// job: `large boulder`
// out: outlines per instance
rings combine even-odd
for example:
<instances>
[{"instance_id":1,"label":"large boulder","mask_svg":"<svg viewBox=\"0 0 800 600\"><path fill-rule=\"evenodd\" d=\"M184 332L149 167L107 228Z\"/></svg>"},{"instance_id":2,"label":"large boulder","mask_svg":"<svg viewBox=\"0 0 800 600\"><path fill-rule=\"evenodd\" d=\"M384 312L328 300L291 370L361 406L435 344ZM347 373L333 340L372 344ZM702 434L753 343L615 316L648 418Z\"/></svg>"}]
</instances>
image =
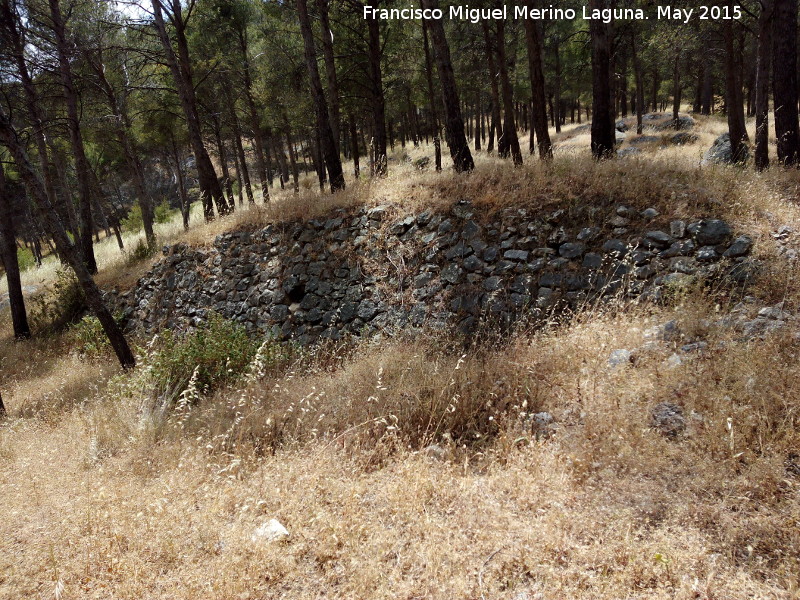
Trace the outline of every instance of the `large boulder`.
<instances>
[{"instance_id":1,"label":"large boulder","mask_svg":"<svg viewBox=\"0 0 800 600\"><path fill-rule=\"evenodd\" d=\"M705 153L701 162L702 167L714 164L726 164L730 165L738 162L743 163L749 161L749 148L744 144L739 161L735 161L731 147L730 137L728 133L724 133L717 138L709 149Z\"/></svg>"},{"instance_id":2,"label":"large boulder","mask_svg":"<svg viewBox=\"0 0 800 600\"><path fill-rule=\"evenodd\" d=\"M692 117L685 115L680 115L676 121L674 118L670 118L661 123L656 126L656 130L660 131L664 131L673 129L678 130L687 130L693 128L696 123Z\"/></svg>"}]
</instances>

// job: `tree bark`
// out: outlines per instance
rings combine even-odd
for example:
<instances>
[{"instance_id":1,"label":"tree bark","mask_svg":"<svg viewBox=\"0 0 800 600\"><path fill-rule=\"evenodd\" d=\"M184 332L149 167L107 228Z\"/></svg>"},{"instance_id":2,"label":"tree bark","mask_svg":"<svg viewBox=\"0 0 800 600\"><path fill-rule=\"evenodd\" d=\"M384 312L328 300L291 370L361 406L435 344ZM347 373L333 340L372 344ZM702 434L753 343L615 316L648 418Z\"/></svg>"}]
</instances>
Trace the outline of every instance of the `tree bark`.
<instances>
[{"instance_id":1,"label":"tree bark","mask_svg":"<svg viewBox=\"0 0 800 600\"><path fill-rule=\"evenodd\" d=\"M494 143L495 139L499 140L502 136L501 123L500 94L498 80L499 76L494 57L494 45L492 41L488 23L484 21L482 23L490 81L491 101L491 118L489 135L489 139L487 145L487 153L491 153L494 149Z\"/></svg>"},{"instance_id":2,"label":"tree bark","mask_svg":"<svg viewBox=\"0 0 800 600\"><path fill-rule=\"evenodd\" d=\"M700 59L704 61L704 65L703 84L701 102L701 114L706 115L710 115L712 110L713 90L713 65L706 54Z\"/></svg>"},{"instance_id":3,"label":"tree bark","mask_svg":"<svg viewBox=\"0 0 800 600\"><path fill-rule=\"evenodd\" d=\"M214 220L214 204L221 215L227 214L230 210L203 141L195 93L187 41L185 33L186 21L182 18L180 0L171 0L172 16L171 20L176 32L178 55L175 54L164 23L162 0L152 0L154 23L165 54L166 60L172 74L187 125L190 144L194 153L205 217L206 221Z\"/></svg>"},{"instance_id":4,"label":"tree bark","mask_svg":"<svg viewBox=\"0 0 800 600\"><path fill-rule=\"evenodd\" d=\"M26 152L7 116L4 112L0 112L0 142L7 147L14 160L21 177L38 209L41 220L57 247L60 254L72 268L82 289L88 305L101 324L123 369L133 368L136 364L134 356L121 330L103 301L102 293L95 283L79 252L70 240L47 195L44 184L30 162Z\"/></svg>"},{"instance_id":5,"label":"tree bark","mask_svg":"<svg viewBox=\"0 0 800 600\"><path fill-rule=\"evenodd\" d=\"M350 138L351 153L354 165L353 170L355 180L358 180L360 173L358 140L356 126L354 119L351 114L349 118Z\"/></svg>"},{"instance_id":6,"label":"tree bark","mask_svg":"<svg viewBox=\"0 0 800 600\"><path fill-rule=\"evenodd\" d=\"M773 40L773 97L778 161L785 165L797 164L800 153L800 129L798 121L797 44L797 0L774 0Z\"/></svg>"},{"instance_id":7,"label":"tree bark","mask_svg":"<svg viewBox=\"0 0 800 600\"><path fill-rule=\"evenodd\" d=\"M613 115L613 99L611 95L610 40L610 25L606 24L599 20L595 19L590 22L590 30L592 53L592 88L593 96L591 138L591 148L594 158L600 159L612 156L615 152L615 131ZM590 0L590 8L602 10L607 7L607 0Z\"/></svg>"},{"instance_id":8,"label":"tree bark","mask_svg":"<svg viewBox=\"0 0 800 600\"><path fill-rule=\"evenodd\" d=\"M526 19L524 23L525 27L529 69L529 74L532 92L531 115L532 127L531 138L532 140L534 130L540 159L550 159L553 155L552 145L547 124L545 84L543 65L542 36L538 23L531 19ZM533 0L527 0L527 6L534 8ZM534 147L531 143L531 153Z\"/></svg>"},{"instance_id":9,"label":"tree bark","mask_svg":"<svg viewBox=\"0 0 800 600\"><path fill-rule=\"evenodd\" d=\"M432 73L433 69L428 36L428 28L426 23L423 19L422 25L426 71L426 78L430 103L430 108L434 130L433 139L435 155L435 169L438 173L442 170L441 159L441 145L440 141L441 129L437 108L437 97L434 86Z\"/></svg>"},{"instance_id":10,"label":"tree bark","mask_svg":"<svg viewBox=\"0 0 800 600\"><path fill-rule=\"evenodd\" d=\"M680 53L676 51L676 54L674 58L673 69L673 121L676 129L680 128L679 114L681 99L681 89L680 66Z\"/></svg>"},{"instance_id":11,"label":"tree bark","mask_svg":"<svg viewBox=\"0 0 800 600\"><path fill-rule=\"evenodd\" d=\"M3 168L0 163L0 260L5 268L14 336L17 340L30 338L31 334L26 312L20 277L16 240L16 217L13 210L10 193L7 187Z\"/></svg>"},{"instance_id":12,"label":"tree bark","mask_svg":"<svg viewBox=\"0 0 800 600\"><path fill-rule=\"evenodd\" d=\"M301 32L304 42L306 60L312 97L314 103L321 146L321 154L327 167L329 177L331 193L345 189L345 180L338 151L328 113L328 106L319 73L310 18L309 18L306 0L296 0L296 4Z\"/></svg>"},{"instance_id":13,"label":"tree bark","mask_svg":"<svg viewBox=\"0 0 800 600\"><path fill-rule=\"evenodd\" d=\"M734 48L733 25L731 21L725 21L723 29L725 48L725 73L726 91L725 95L726 111L730 140L732 156L735 162L743 158L745 145L748 140L744 118L744 110L740 95L741 89L737 80ZM796 114L796 96L794 103Z\"/></svg>"},{"instance_id":14,"label":"tree bark","mask_svg":"<svg viewBox=\"0 0 800 600\"><path fill-rule=\"evenodd\" d=\"M631 45L632 55L636 85L636 103L637 135L642 135L643 131L643 111L645 110L644 91L644 83L641 62L637 49L636 40L636 33L632 31L631 38Z\"/></svg>"},{"instance_id":15,"label":"tree bark","mask_svg":"<svg viewBox=\"0 0 800 600\"><path fill-rule=\"evenodd\" d=\"M770 58L772 47L772 0L760 0L760 10L758 22L758 37L755 109L756 115L756 124L754 158L756 170L762 171L768 168L769 164L768 137L769 121L768 117L769 101Z\"/></svg>"},{"instance_id":16,"label":"tree bark","mask_svg":"<svg viewBox=\"0 0 800 600\"><path fill-rule=\"evenodd\" d=\"M388 170L387 155L387 147L385 117L385 104L381 68L381 49L379 23L375 17L367 19L368 33L368 48L372 106L372 111L374 123L374 153L375 175L380 176L385 176ZM370 0L370 5L375 7L375 0Z\"/></svg>"},{"instance_id":17,"label":"tree bark","mask_svg":"<svg viewBox=\"0 0 800 600\"><path fill-rule=\"evenodd\" d=\"M267 168L264 153L261 124L252 91L252 79L250 70L248 42L246 29L239 29L237 33L243 65L244 90L251 130L253 135L257 174L261 186L262 200L265 204L270 200L268 184Z\"/></svg>"},{"instance_id":18,"label":"tree bark","mask_svg":"<svg viewBox=\"0 0 800 600\"><path fill-rule=\"evenodd\" d=\"M316 0L322 31L322 47L328 84L329 116L337 152L341 151L341 123L338 80L336 70L333 45L333 37L329 17L330 0ZM377 52L380 54L380 47Z\"/></svg>"},{"instance_id":19,"label":"tree bark","mask_svg":"<svg viewBox=\"0 0 800 600\"><path fill-rule=\"evenodd\" d=\"M449 48L441 20L431 19L427 24L430 33L435 58L442 88L443 100L445 111L445 124L446 140L448 144L456 173L473 171L475 166L464 130L464 125ZM438 8L438 0L422 0L423 7L427 9Z\"/></svg>"},{"instance_id":20,"label":"tree bark","mask_svg":"<svg viewBox=\"0 0 800 600\"><path fill-rule=\"evenodd\" d=\"M500 80L504 109L503 135L498 142L498 155L504 159L511 155L514 165L521 165L523 161L516 128L513 93L509 78L505 44L505 22L501 18L497 23L496 49L499 65Z\"/></svg>"},{"instance_id":21,"label":"tree bark","mask_svg":"<svg viewBox=\"0 0 800 600\"><path fill-rule=\"evenodd\" d=\"M88 161L86 157L80 129L77 94L71 70L65 21L60 8L59 0L49 0L50 15L59 65L59 73L63 90L63 98L66 109L70 144L73 155L78 190L80 222L79 226L78 245L88 271L93 274L97 272L97 265L94 253L92 236L93 232L92 197Z\"/></svg>"}]
</instances>

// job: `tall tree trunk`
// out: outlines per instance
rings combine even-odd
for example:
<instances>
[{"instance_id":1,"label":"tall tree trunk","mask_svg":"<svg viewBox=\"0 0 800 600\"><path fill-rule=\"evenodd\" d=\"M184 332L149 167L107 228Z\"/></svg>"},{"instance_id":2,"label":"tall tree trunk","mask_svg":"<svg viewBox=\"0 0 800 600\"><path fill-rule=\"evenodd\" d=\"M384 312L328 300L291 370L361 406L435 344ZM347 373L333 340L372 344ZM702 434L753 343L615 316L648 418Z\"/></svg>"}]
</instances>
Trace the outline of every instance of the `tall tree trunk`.
<instances>
[{"instance_id":1,"label":"tall tree trunk","mask_svg":"<svg viewBox=\"0 0 800 600\"><path fill-rule=\"evenodd\" d=\"M173 158L175 164L180 206L182 217L184 230L188 230L189 226L190 212L190 203L186 188L181 158L175 138L171 134L171 143Z\"/></svg>"},{"instance_id":2,"label":"tall tree trunk","mask_svg":"<svg viewBox=\"0 0 800 600\"><path fill-rule=\"evenodd\" d=\"M111 313L104 303L102 293L95 283L79 252L70 240L45 190L45 185L30 162L18 135L4 112L0 112L0 142L7 147L16 164L17 168L30 196L37 207L40 218L57 247L60 254L72 268L84 294L87 304L98 319L116 354L123 369L133 368L136 364L134 356L119 326Z\"/></svg>"},{"instance_id":3,"label":"tall tree trunk","mask_svg":"<svg viewBox=\"0 0 800 600\"><path fill-rule=\"evenodd\" d=\"M381 67L381 49L379 24L376 18L372 17L367 19L370 78L371 90L372 109L374 124L374 148L375 174L379 176L385 176L388 168L387 159L387 147L385 117L385 106ZM375 6L375 0L370 0L371 6Z\"/></svg>"},{"instance_id":4,"label":"tall tree trunk","mask_svg":"<svg viewBox=\"0 0 800 600\"><path fill-rule=\"evenodd\" d=\"M673 119L675 129L680 129L679 113L681 100L681 89L680 66L680 53L676 52L673 65Z\"/></svg>"},{"instance_id":5,"label":"tall tree trunk","mask_svg":"<svg viewBox=\"0 0 800 600\"><path fill-rule=\"evenodd\" d=\"M797 163L800 152L800 129L798 122L797 43L797 0L774 0L773 43L773 97L778 161L785 165L793 165Z\"/></svg>"},{"instance_id":6,"label":"tall tree trunk","mask_svg":"<svg viewBox=\"0 0 800 600\"><path fill-rule=\"evenodd\" d=\"M329 116L337 151L340 151L342 133L341 126L338 82L334 58L333 37L329 17L329 10L330 0L316 0L322 31L322 47L328 84ZM380 54L380 47L377 52Z\"/></svg>"},{"instance_id":7,"label":"tall tree trunk","mask_svg":"<svg viewBox=\"0 0 800 600\"><path fill-rule=\"evenodd\" d=\"M149 246L154 247L156 243L156 237L154 231L154 204L145 184L143 164L135 150L130 132L132 127L125 100L125 94L120 98L106 76L106 70L101 58L97 61L92 60L93 56L88 52L86 56L93 70L110 108L115 118L117 139L122 151L133 181L141 211L146 240Z\"/></svg>"},{"instance_id":8,"label":"tall tree trunk","mask_svg":"<svg viewBox=\"0 0 800 600\"><path fill-rule=\"evenodd\" d=\"M58 59L60 76L66 110L70 144L73 156L78 189L80 224L78 240L78 247L88 270L93 274L98 271L92 242L93 225L91 183L89 173L89 166L81 136L77 94L71 70L65 21L60 8L59 0L49 0L50 15Z\"/></svg>"},{"instance_id":9,"label":"tall tree trunk","mask_svg":"<svg viewBox=\"0 0 800 600\"><path fill-rule=\"evenodd\" d=\"M246 29L240 29L237 33L239 40L239 45L243 63L244 90L250 127L253 136L256 164L256 169L262 193L262 200L265 204L270 201L267 170L264 154L262 127L252 91L252 82L249 59L249 52Z\"/></svg>"},{"instance_id":10,"label":"tall tree trunk","mask_svg":"<svg viewBox=\"0 0 800 600\"><path fill-rule=\"evenodd\" d=\"M704 66L703 85L701 103L701 114L706 115L711 115L713 96L713 64L705 53L702 58L704 62Z\"/></svg>"},{"instance_id":11,"label":"tall tree trunk","mask_svg":"<svg viewBox=\"0 0 800 600\"><path fill-rule=\"evenodd\" d=\"M697 66L697 78L695 90L695 95L692 108L692 113L700 113L702 105L702 90L704 77L705 63L703 60L699 60Z\"/></svg>"},{"instance_id":12,"label":"tall tree trunk","mask_svg":"<svg viewBox=\"0 0 800 600\"><path fill-rule=\"evenodd\" d=\"M285 189L285 185L289 183L290 177L289 167L283 147L283 143L280 134L273 137L274 145L274 149L280 168L280 181L281 189Z\"/></svg>"},{"instance_id":13,"label":"tall tree trunk","mask_svg":"<svg viewBox=\"0 0 800 600\"><path fill-rule=\"evenodd\" d=\"M321 146L321 152L328 170L331 192L345 189L345 182L341 162L328 115L328 106L320 78L317 62L311 23L308 13L306 0L296 0L297 9L301 32L304 42L306 60L312 96L316 114Z\"/></svg>"},{"instance_id":14,"label":"tall tree trunk","mask_svg":"<svg viewBox=\"0 0 800 600\"><path fill-rule=\"evenodd\" d=\"M516 128L513 94L508 71L505 42L505 22L501 18L497 23L497 29L496 48L499 65L500 81L504 107L503 137L498 141L498 153L501 157L506 158L511 155L514 165L521 165L523 161Z\"/></svg>"},{"instance_id":15,"label":"tall tree trunk","mask_svg":"<svg viewBox=\"0 0 800 600\"><path fill-rule=\"evenodd\" d=\"M499 74L495 63L494 54L494 49L488 24L486 21L482 21L483 33L485 43L487 62L489 72L491 96L491 119L489 136L489 140L487 146L487 153L491 153L494 148L495 134L498 142L502 135L501 124L500 95L498 82Z\"/></svg>"},{"instance_id":16,"label":"tall tree trunk","mask_svg":"<svg viewBox=\"0 0 800 600\"><path fill-rule=\"evenodd\" d=\"M731 21L725 21L723 29L725 48L725 73L726 91L725 96L727 120L729 132L732 156L734 161L739 161L744 157L745 145L748 139L744 119L744 110L740 95L741 89L737 79L734 46L733 25ZM795 114L796 112L796 98L795 100Z\"/></svg>"},{"instance_id":17,"label":"tall tree trunk","mask_svg":"<svg viewBox=\"0 0 800 600\"><path fill-rule=\"evenodd\" d=\"M299 175L295 152L291 134L291 130L287 121L285 132L287 142L289 158L293 181L293 188L295 193L299 193Z\"/></svg>"},{"instance_id":18,"label":"tall tree trunk","mask_svg":"<svg viewBox=\"0 0 800 600\"><path fill-rule=\"evenodd\" d=\"M230 210L215 172L212 162L203 142L188 48L188 44L185 33L186 23L181 14L180 0L171 0L172 23L175 28L178 54L174 52L164 21L162 0L151 0L153 8L154 22L169 67L176 87L188 129L190 144L194 153L204 211L204 216L207 221L214 220L214 204L221 215L227 214Z\"/></svg>"},{"instance_id":19,"label":"tall tree trunk","mask_svg":"<svg viewBox=\"0 0 800 600\"><path fill-rule=\"evenodd\" d=\"M214 119L214 131L223 178L223 186L228 199L228 205L235 206L230 174L228 164L228 160L226 148L222 137L220 124L217 119Z\"/></svg>"},{"instance_id":20,"label":"tall tree trunk","mask_svg":"<svg viewBox=\"0 0 800 600\"><path fill-rule=\"evenodd\" d=\"M441 20L437 19L432 19L427 22L431 38L434 54L442 90L445 113L445 124L446 140L448 144L456 173L474 171L474 163L464 131L464 125L449 48ZM438 8L438 0L422 0L423 7L427 9Z\"/></svg>"},{"instance_id":21,"label":"tall tree trunk","mask_svg":"<svg viewBox=\"0 0 800 600\"><path fill-rule=\"evenodd\" d=\"M654 64L652 68L652 112L658 112L659 108L658 103L658 92L660 85L660 78L659 74L658 65Z\"/></svg>"},{"instance_id":22,"label":"tall tree trunk","mask_svg":"<svg viewBox=\"0 0 800 600\"><path fill-rule=\"evenodd\" d=\"M772 0L760 0L760 10L758 24L757 70L756 81L756 97L755 101L756 121L755 143L754 156L756 170L761 171L767 169L769 165L768 138L769 120L768 121L769 99L770 59L772 48Z\"/></svg>"},{"instance_id":23,"label":"tall tree trunk","mask_svg":"<svg viewBox=\"0 0 800 600\"><path fill-rule=\"evenodd\" d=\"M237 114L235 104L229 100L231 115L231 119L233 126L234 140L237 154L238 154L241 171L240 173L242 180L239 185L243 184L247 198L249 204L254 204L255 200L253 192L244 150L242 138L242 134Z\"/></svg>"},{"instance_id":24,"label":"tall tree trunk","mask_svg":"<svg viewBox=\"0 0 800 600\"><path fill-rule=\"evenodd\" d=\"M423 20L422 24L426 72L426 78L430 103L430 109L433 122L434 135L433 136L435 156L435 169L438 173L442 170L441 159L441 145L440 141L441 129L437 107L437 97L434 86L432 73L433 69L429 44L427 23Z\"/></svg>"},{"instance_id":25,"label":"tall tree trunk","mask_svg":"<svg viewBox=\"0 0 800 600\"><path fill-rule=\"evenodd\" d=\"M560 49L558 41L557 39L554 48L555 70L555 84L553 92L554 94L554 113L556 133L560 133L562 124L561 101L562 68L561 67Z\"/></svg>"},{"instance_id":26,"label":"tall tree trunk","mask_svg":"<svg viewBox=\"0 0 800 600\"><path fill-rule=\"evenodd\" d=\"M482 119L480 90L477 90L475 94L475 113L474 136L474 143L476 152L481 150L481 125Z\"/></svg>"},{"instance_id":27,"label":"tall tree trunk","mask_svg":"<svg viewBox=\"0 0 800 600\"><path fill-rule=\"evenodd\" d=\"M631 47L635 78L636 82L636 103L637 135L642 135L643 129L643 111L645 110L644 91L644 83L641 62L637 49L636 40L636 32L631 32ZM578 114L580 115L580 110Z\"/></svg>"},{"instance_id":28,"label":"tall tree trunk","mask_svg":"<svg viewBox=\"0 0 800 600\"><path fill-rule=\"evenodd\" d=\"M355 180L358 180L360 174L359 157L359 152L358 139L355 121L351 114L349 118L351 152L354 166L353 171Z\"/></svg>"},{"instance_id":29,"label":"tall tree trunk","mask_svg":"<svg viewBox=\"0 0 800 600\"><path fill-rule=\"evenodd\" d=\"M16 242L16 231L15 222L16 218L14 214L10 195L7 189L3 167L0 163L0 260L5 268L14 336L17 339L28 339L31 335L27 317L21 283Z\"/></svg>"},{"instance_id":30,"label":"tall tree trunk","mask_svg":"<svg viewBox=\"0 0 800 600\"><path fill-rule=\"evenodd\" d=\"M532 128L535 132L540 159L549 159L553 157L552 145L547 124L545 84L543 65L542 36L538 22L531 19L524 19L528 55L529 73L532 93L531 114ZM530 8L534 8L534 0L527 0L526 5ZM531 143L531 153L534 148ZM533 139L533 130L530 137Z\"/></svg>"},{"instance_id":31,"label":"tall tree trunk","mask_svg":"<svg viewBox=\"0 0 800 600\"><path fill-rule=\"evenodd\" d=\"M610 43L610 24L606 24L599 20L595 19L590 22L590 30L592 53L592 68L593 114L591 132L591 147L593 156L597 159L605 158L611 156L615 153L615 131L613 115L613 100L611 94ZM607 0L590 0L590 8L603 10L607 7Z\"/></svg>"}]
</instances>

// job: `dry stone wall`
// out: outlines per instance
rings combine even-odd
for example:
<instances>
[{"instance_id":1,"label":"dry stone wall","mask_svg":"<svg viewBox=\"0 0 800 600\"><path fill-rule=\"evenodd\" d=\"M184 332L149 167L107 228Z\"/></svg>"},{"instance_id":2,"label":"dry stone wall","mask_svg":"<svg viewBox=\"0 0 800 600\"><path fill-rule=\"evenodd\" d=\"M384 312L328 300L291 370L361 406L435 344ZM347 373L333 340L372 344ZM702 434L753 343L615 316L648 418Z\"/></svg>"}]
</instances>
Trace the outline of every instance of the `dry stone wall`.
<instances>
[{"instance_id":1,"label":"dry stone wall","mask_svg":"<svg viewBox=\"0 0 800 600\"><path fill-rule=\"evenodd\" d=\"M272 225L256 231L241 231L218 236L212 248L192 248L182 244L164 248L165 257L128 292L116 298L131 328L151 332L164 328L183 330L199 325L211 311L244 324L247 329L303 344L400 328L453 327L468 335L483 326L508 326L520 317L535 319L559 307L574 307L599 297L633 296L659 300L668 289L696 277L726 277L741 284L754 274L758 265L748 257L753 243L746 235L735 235L727 223L714 218L692 222L661 220L655 208L639 212L631 208L558 210L547 215L513 207L486 215L467 202L459 202L446 213L425 212L401 217L393 206L334 211L328 218Z\"/></svg>"}]
</instances>

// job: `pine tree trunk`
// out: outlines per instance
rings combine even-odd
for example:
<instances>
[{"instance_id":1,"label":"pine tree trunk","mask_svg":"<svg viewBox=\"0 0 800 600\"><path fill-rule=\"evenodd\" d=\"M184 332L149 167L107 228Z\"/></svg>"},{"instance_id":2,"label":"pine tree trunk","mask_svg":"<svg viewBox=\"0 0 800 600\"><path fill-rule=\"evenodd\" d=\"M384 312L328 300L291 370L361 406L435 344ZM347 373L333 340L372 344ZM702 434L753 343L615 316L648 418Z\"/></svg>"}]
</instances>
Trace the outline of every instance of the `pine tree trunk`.
<instances>
[{"instance_id":1,"label":"pine tree trunk","mask_svg":"<svg viewBox=\"0 0 800 600\"><path fill-rule=\"evenodd\" d=\"M14 214L10 195L7 189L3 167L0 163L0 260L5 268L14 336L17 339L28 339L31 334L26 312L20 277L20 273L16 243L16 229L15 224L16 218Z\"/></svg>"},{"instance_id":2,"label":"pine tree trunk","mask_svg":"<svg viewBox=\"0 0 800 600\"><path fill-rule=\"evenodd\" d=\"M252 186L243 145L242 134L235 105L229 98L228 102L231 110L231 119L233 127L234 141L236 150L241 168L241 178L240 185L243 184L249 205L255 203L255 198L252 190Z\"/></svg>"},{"instance_id":3,"label":"pine tree trunk","mask_svg":"<svg viewBox=\"0 0 800 600\"><path fill-rule=\"evenodd\" d=\"M785 165L797 164L800 151L800 138L798 122L797 45L797 0L774 0L773 43L773 97L778 161Z\"/></svg>"},{"instance_id":4,"label":"pine tree trunk","mask_svg":"<svg viewBox=\"0 0 800 600\"><path fill-rule=\"evenodd\" d=\"M266 203L270 201L266 161L265 160L261 124L252 91L252 81L249 60L249 51L246 30L239 30L238 34L240 51L242 56L243 64L244 89L251 131L253 136L256 164L256 169L262 193L262 202Z\"/></svg>"},{"instance_id":5,"label":"pine tree trunk","mask_svg":"<svg viewBox=\"0 0 800 600\"><path fill-rule=\"evenodd\" d=\"M498 80L499 75L494 58L494 45L491 38L489 27L487 22L483 20L482 25L486 51L487 63L489 71L491 98L491 119L489 136L489 140L487 144L487 153L491 153L494 149L495 135L498 141L502 135L501 124L500 94Z\"/></svg>"},{"instance_id":6,"label":"pine tree trunk","mask_svg":"<svg viewBox=\"0 0 800 600\"><path fill-rule=\"evenodd\" d=\"M757 71L756 80L756 97L755 102L756 124L754 158L756 170L763 171L769 167L768 135L769 123L768 115L769 104L770 59L772 48L772 0L761 0L758 24Z\"/></svg>"},{"instance_id":7,"label":"pine tree trunk","mask_svg":"<svg viewBox=\"0 0 800 600\"><path fill-rule=\"evenodd\" d=\"M636 103L637 135L642 135L643 129L643 113L645 109L644 92L644 83L641 62L637 49L635 32L631 33L631 47L635 78L636 82ZM580 116L580 111L577 112Z\"/></svg>"},{"instance_id":8,"label":"pine tree trunk","mask_svg":"<svg viewBox=\"0 0 800 600\"><path fill-rule=\"evenodd\" d=\"M681 100L681 89L680 66L680 54L676 53L674 60L673 69L673 119L675 129L680 129L679 113Z\"/></svg>"},{"instance_id":9,"label":"pine tree trunk","mask_svg":"<svg viewBox=\"0 0 800 600\"><path fill-rule=\"evenodd\" d=\"M431 19L427 24L430 34L442 90L445 113L445 135L456 172L468 172L474 169L474 163L464 131L464 125L449 48L441 20ZM423 7L427 9L438 8L438 0L422 0Z\"/></svg>"},{"instance_id":10,"label":"pine tree trunk","mask_svg":"<svg viewBox=\"0 0 800 600\"><path fill-rule=\"evenodd\" d=\"M379 25L375 17L367 19L370 78L371 89L372 111L374 122L374 130L375 174L379 176L385 176L388 170L387 157L387 148L385 118L385 104L381 68L381 49Z\"/></svg>"},{"instance_id":11,"label":"pine tree trunk","mask_svg":"<svg viewBox=\"0 0 800 600\"><path fill-rule=\"evenodd\" d=\"M5 113L0 113L0 142L7 147L15 162L17 168L31 198L37 207L41 221L58 248L59 253L73 269L86 299L87 304L99 321L112 346L123 369L133 368L137 364L122 331L103 301L102 293L95 283L79 252L70 240L47 195L44 184L30 162L26 152L19 140L18 134L11 125Z\"/></svg>"},{"instance_id":12,"label":"pine tree trunk","mask_svg":"<svg viewBox=\"0 0 800 600\"><path fill-rule=\"evenodd\" d=\"M528 54L529 72L532 93L531 110L531 117L532 125L531 140L533 140L533 132L534 130L540 159L544 160L552 158L553 152L547 122L545 84L543 65L542 36L538 23L530 19L524 21L526 36L526 42ZM534 8L533 0L527 0L527 6ZM533 150L532 142L530 146L531 154Z\"/></svg>"},{"instance_id":13,"label":"pine tree trunk","mask_svg":"<svg viewBox=\"0 0 800 600\"><path fill-rule=\"evenodd\" d=\"M295 152L290 129L288 122L287 121L285 132L287 142L289 158L293 181L293 188L295 193L299 193L299 175Z\"/></svg>"},{"instance_id":14,"label":"pine tree trunk","mask_svg":"<svg viewBox=\"0 0 800 600\"><path fill-rule=\"evenodd\" d=\"M178 54L175 53L164 22L162 0L152 0L154 23L166 57L177 91L188 129L190 144L194 153L204 211L204 216L207 221L214 220L214 204L221 215L227 214L230 210L217 177L212 163L203 142L192 75L187 39L185 33L186 22L182 20L180 0L171 0L172 20L176 35Z\"/></svg>"},{"instance_id":15,"label":"pine tree trunk","mask_svg":"<svg viewBox=\"0 0 800 600\"><path fill-rule=\"evenodd\" d=\"M514 165L522 165L522 155L517 134L513 98L513 93L510 82L507 63L505 43L505 23L502 19L497 21L497 28L496 47L499 66L500 82L504 108L503 134L498 143L498 153L500 157L505 158L511 155Z\"/></svg>"},{"instance_id":16,"label":"pine tree trunk","mask_svg":"<svg viewBox=\"0 0 800 600\"><path fill-rule=\"evenodd\" d=\"M442 170L441 159L441 145L440 141L441 129L437 108L437 97L434 86L432 74L433 70L428 35L428 27L424 19L422 23L427 83L430 103L430 109L432 117L434 133L433 137L435 156L435 169L438 173Z\"/></svg>"},{"instance_id":17,"label":"pine tree trunk","mask_svg":"<svg viewBox=\"0 0 800 600\"><path fill-rule=\"evenodd\" d=\"M354 166L353 171L355 180L358 180L360 174L359 155L359 151L357 131L355 121L352 115L349 118L351 152Z\"/></svg>"},{"instance_id":18,"label":"pine tree trunk","mask_svg":"<svg viewBox=\"0 0 800 600\"><path fill-rule=\"evenodd\" d=\"M593 114L591 132L591 147L593 156L597 159L607 158L615 153L615 131L613 115L613 100L611 95L610 38L610 25L596 19L590 22L590 30L592 53L592 80L593 102L592 108ZM607 7L607 0L590 0L591 9L603 9Z\"/></svg>"},{"instance_id":19,"label":"pine tree trunk","mask_svg":"<svg viewBox=\"0 0 800 600\"><path fill-rule=\"evenodd\" d=\"M312 97L314 103L321 146L321 154L327 167L332 193L345 189L345 182L340 159L330 122L326 97L321 82L317 62L311 23L308 13L306 0L296 0L297 9L301 32L304 42L306 60Z\"/></svg>"},{"instance_id":20,"label":"pine tree trunk","mask_svg":"<svg viewBox=\"0 0 800 600\"><path fill-rule=\"evenodd\" d=\"M328 85L329 115L331 127L337 150L340 153L341 139L342 135L340 114L338 81L334 59L333 38L329 17L329 10L330 0L316 0L316 5L318 10L322 32L322 46Z\"/></svg>"},{"instance_id":21,"label":"pine tree trunk","mask_svg":"<svg viewBox=\"0 0 800 600\"><path fill-rule=\"evenodd\" d=\"M66 33L66 24L60 9L59 0L49 0L51 22L58 59L59 71L67 115L67 121L70 143L74 161L78 192L80 221L79 225L78 246L88 270L93 274L97 272L97 268L92 239L93 230L92 199L88 160L86 156L80 129L77 93L74 82L68 54L68 43Z\"/></svg>"},{"instance_id":22,"label":"pine tree trunk","mask_svg":"<svg viewBox=\"0 0 800 600\"><path fill-rule=\"evenodd\" d=\"M725 21L723 29L725 48L725 73L726 91L725 95L726 111L732 156L734 161L740 161L744 155L744 145L748 139L744 121L744 112L743 105L740 101L739 90L739 85L736 74L736 64L734 52L733 24L729 21ZM796 98L795 100L795 113L796 111Z\"/></svg>"}]
</instances>

